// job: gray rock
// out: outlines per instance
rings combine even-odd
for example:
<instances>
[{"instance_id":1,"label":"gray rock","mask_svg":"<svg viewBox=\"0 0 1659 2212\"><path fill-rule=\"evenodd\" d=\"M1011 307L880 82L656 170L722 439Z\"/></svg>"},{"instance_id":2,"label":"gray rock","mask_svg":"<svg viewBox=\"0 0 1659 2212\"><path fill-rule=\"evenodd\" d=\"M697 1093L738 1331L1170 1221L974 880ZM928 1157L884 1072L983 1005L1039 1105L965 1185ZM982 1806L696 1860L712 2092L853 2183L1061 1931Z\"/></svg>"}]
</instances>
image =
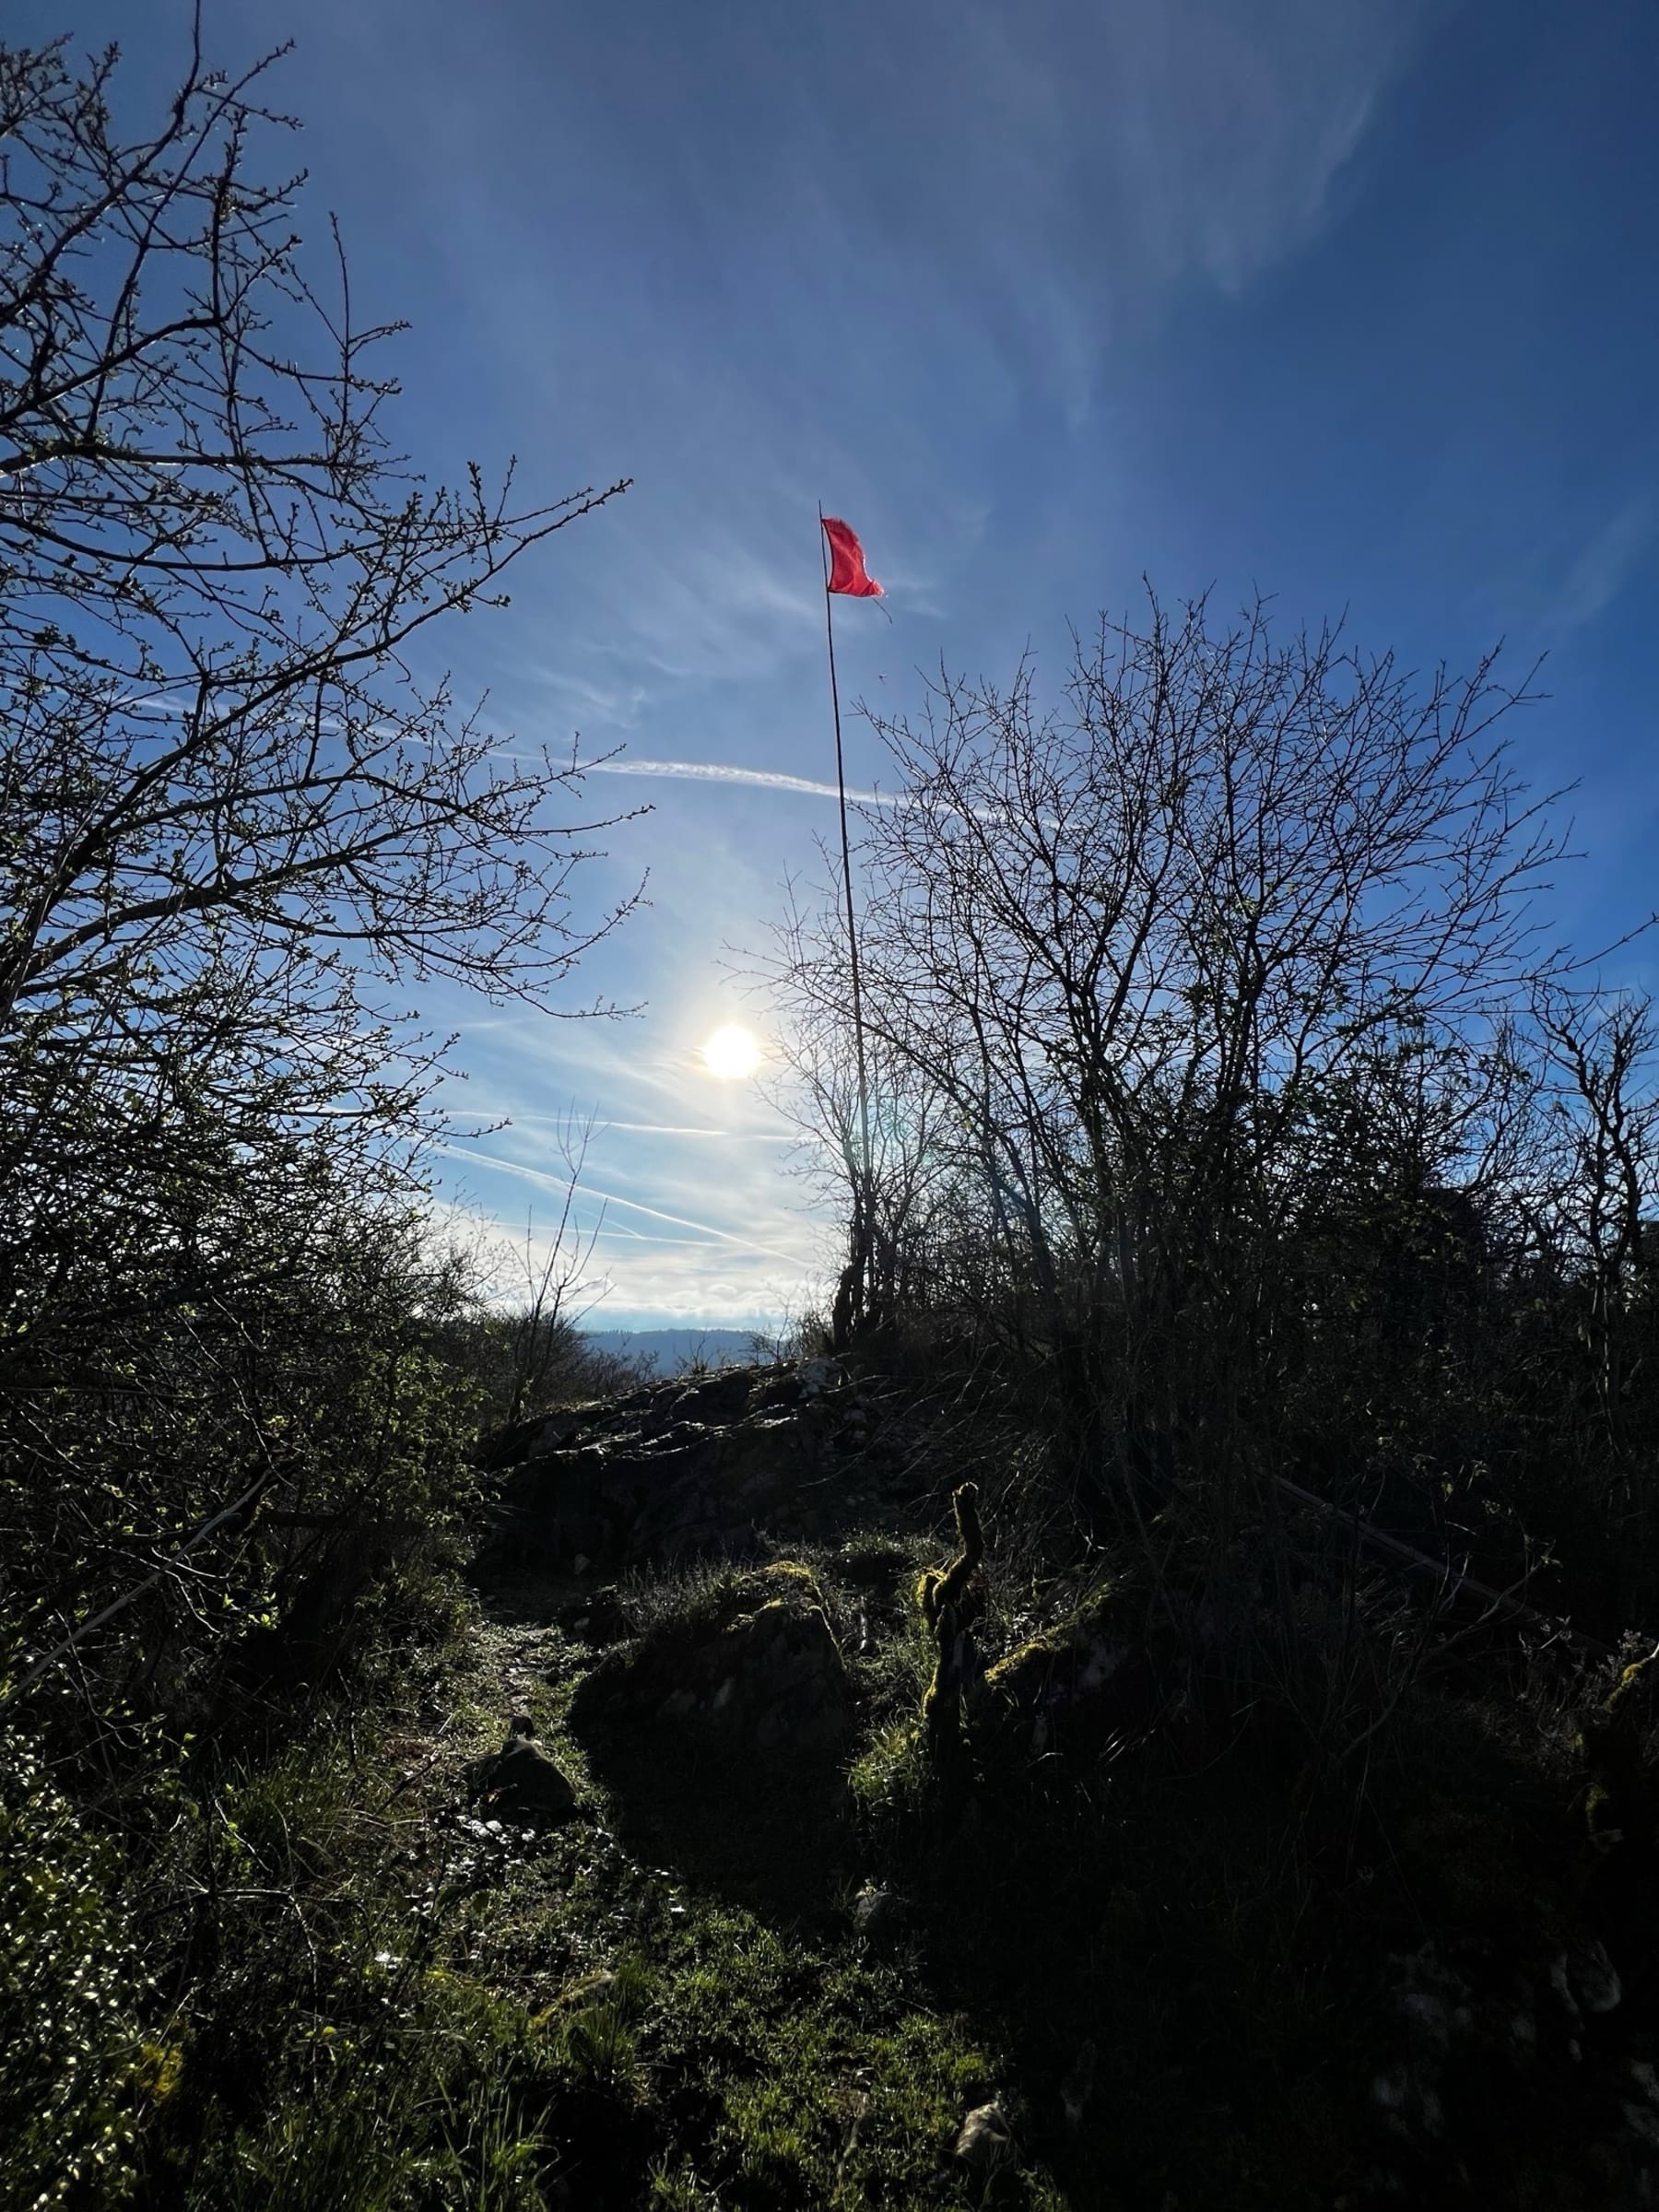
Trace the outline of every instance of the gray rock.
<instances>
[{"instance_id":1,"label":"gray rock","mask_svg":"<svg viewBox=\"0 0 1659 2212\"><path fill-rule=\"evenodd\" d=\"M893 1892L885 1887L867 1882L854 1897L852 1916L855 1931L862 1936L872 1936L887 1932L898 1918L898 1903Z\"/></svg>"},{"instance_id":2,"label":"gray rock","mask_svg":"<svg viewBox=\"0 0 1659 2212\"><path fill-rule=\"evenodd\" d=\"M562 1607L557 1617L559 1628L567 1637L596 1646L617 1642L635 1634L635 1624L626 1609L617 1587L612 1583Z\"/></svg>"},{"instance_id":3,"label":"gray rock","mask_svg":"<svg viewBox=\"0 0 1659 2212\"><path fill-rule=\"evenodd\" d=\"M738 1420L747 1409L754 1377L748 1369L727 1369L700 1379L683 1391L676 1400L674 1409L677 1418L724 1425Z\"/></svg>"},{"instance_id":4,"label":"gray rock","mask_svg":"<svg viewBox=\"0 0 1659 2212\"><path fill-rule=\"evenodd\" d=\"M1059 2092L1066 2122L1074 2129L1080 2125L1084 2110L1093 2087L1098 2049L1090 2038L1084 2041L1072 2066L1059 2085Z\"/></svg>"},{"instance_id":5,"label":"gray rock","mask_svg":"<svg viewBox=\"0 0 1659 2212\"><path fill-rule=\"evenodd\" d=\"M988 2174L1006 2163L1014 2154L1013 2136L999 2101L994 2100L967 2113L954 2147L954 2157L974 2173Z\"/></svg>"},{"instance_id":6,"label":"gray rock","mask_svg":"<svg viewBox=\"0 0 1659 2212\"><path fill-rule=\"evenodd\" d=\"M480 1763L475 1771L472 1794L490 1813L503 1821L550 1822L570 1818L580 1806L576 1791L562 1771L533 1743L534 1724L526 1714L516 1714L510 1723L508 1737L500 1752Z\"/></svg>"},{"instance_id":7,"label":"gray rock","mask_svg":"<svg viewBox=\"0 0 1659 2212\"><path fill-rule=\"evenodd\" d=\"M801 1363L795 1371L801 1394L808 1400L818 1398L840 1385L844 1379L843 1372L838 1362L827 1354Z\"/></svg>"},{"instance_id":8,"label":"gray rock","mask_svg":"<svg viewBox=\"0 0 1659 2212\"><path fill-rule=\"evenodd\" d=\"M514 1563L569 1567L577 1557L604 1572L709 1556L750 1557L761 1548L757 1524L785 1536L809 1534L823 1503L814 1488L836 1451L840 1397L832 1404L798 1373L730 1370L691 1384L667 1384L604 1408L585 1408L531 1427L510 1441L511 1469L504 1477L494 1519L493 1552Z\"/></svg>"},{"instance_id":9,"label":"gray rock","mask_svg":"<svg viewBox=\"0 0 1659 2212\"><path fill-rule=\"evenodd\" d=\"M1583 2017L1602 2015L1618 2008L1623 1995L1621 1981L1602 1943L1593 1940L1558 1952L1550 1964L1549 1980L1570 2020L1575 2024Z\"/></svg>"},{"instance_id":10,"label":"gray rock","mask_svg":"<svg viewBox=\"0 0 1659 2212\"><path fill-rule=\"evenodd\" d=\"M786 1561L744 1574L732 1587L725 1608L714 1617L657 1635L624 1658L604 1663L579 1686L571 1710L573 1724L638 1717L706 1729L760 1752L822 1748L841 1740L852 1720L852 1697L843 1660L809 1570Z\"/></svg>"}]
</instances>

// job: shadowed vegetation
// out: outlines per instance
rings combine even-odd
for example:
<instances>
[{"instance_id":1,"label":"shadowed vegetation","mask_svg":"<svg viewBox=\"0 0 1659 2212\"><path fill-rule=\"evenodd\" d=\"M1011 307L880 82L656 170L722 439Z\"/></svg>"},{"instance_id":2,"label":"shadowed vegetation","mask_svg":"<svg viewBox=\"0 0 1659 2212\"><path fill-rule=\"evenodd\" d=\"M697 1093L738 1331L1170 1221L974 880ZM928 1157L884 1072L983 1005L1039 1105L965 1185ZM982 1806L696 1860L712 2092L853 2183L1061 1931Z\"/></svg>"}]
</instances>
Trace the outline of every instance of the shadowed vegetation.
<instances>
[{"instance_id":1,"label":"shadowed vegetation","mask_svg":"<svg viewBox=\"0 0 1659 2212\"><path fill-rule=\"evenodd\" d=\"M590 838L574 763L525 760L413 676L403 647L426 621L488 603L507 566L610 493L518 512L505 487L428 488L384 442L394 385L289 238L290 188L257 182L264 76L191 76L148 141L116 139L108 59L79 77L58 47L0 59L0 2206L423 2212L439 2207L1350 2212L1396 2202L1633 2211L1659 2194L1659 1813L1651 1637L1659 1618L1659 1131L1650 1007L1546 939L1531 900L1561 841L1510 767L1500 724L1527 694L1496 663L1419 685L1338 638L1159 606L1079 645L1065 695L946 684L920 723L880 724L911 801L866 821L861 1053L838 912L794 913L764 967L794 1057L791 1102L854 1230L833 1357L814 1323L768 1367L653 1382L581 1345L583 1251L559 1237L510 1310L433 1230L421 1163L441 1056L391 1012L434 974L556 1006L577 955L618 917L570 903Z\"/></svg>"}]
</instances>

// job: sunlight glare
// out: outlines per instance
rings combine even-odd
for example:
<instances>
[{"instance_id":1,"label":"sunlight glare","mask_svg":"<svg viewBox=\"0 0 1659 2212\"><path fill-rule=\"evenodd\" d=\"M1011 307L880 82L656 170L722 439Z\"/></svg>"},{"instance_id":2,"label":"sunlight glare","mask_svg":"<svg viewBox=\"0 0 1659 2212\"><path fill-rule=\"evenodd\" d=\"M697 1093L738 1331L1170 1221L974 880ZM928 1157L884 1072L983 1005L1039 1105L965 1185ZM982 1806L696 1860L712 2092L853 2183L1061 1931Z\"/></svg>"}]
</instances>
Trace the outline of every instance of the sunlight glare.
<instances>
[{"instance_id":1,"label":"sunlight glare","mask_svg":"<svg viewBox=\"0 0 1659 2212\"><path fill-rule=\"evenodd\" d=\"M737 1080L752 1076L760 1065L762 1054L759 1041L750 1030L738 1023L726 1023L713 1031L702 1046L702 1056L710 1073L722 1080Z\"/></svg>"}]
</instances>

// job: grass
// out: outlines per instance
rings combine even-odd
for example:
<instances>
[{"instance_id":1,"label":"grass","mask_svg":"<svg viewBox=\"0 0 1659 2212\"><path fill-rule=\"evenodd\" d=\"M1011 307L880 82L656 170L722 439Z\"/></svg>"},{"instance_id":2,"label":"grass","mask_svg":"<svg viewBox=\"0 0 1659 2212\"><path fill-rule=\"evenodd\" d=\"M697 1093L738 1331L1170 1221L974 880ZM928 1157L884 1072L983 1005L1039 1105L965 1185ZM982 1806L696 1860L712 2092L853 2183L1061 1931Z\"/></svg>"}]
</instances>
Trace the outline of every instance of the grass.
<instances>
[{"instance_id":1,"label":"grass","mask_svg":"<svg viewBox=\"0 0 1659 2212\"><path fill-rule=\"evenodd\" d=\"M297 2212L555 2212L970 2209L1321 2212L1375 2168L1380 2147L1366 2090L1387 2043L1389 1961L1430 1943L1521 1956L1571 1919L1566 1709L1541 1706L1545 1736L1528 1740L1520 1705L1414 1690L1356 1791L1300 1790L1244 1735L1194 1758L1170 1732L1033 1759L1028 1733L971 1726L960 1790L943 1797L916 1722L934 1653L911 1595L918 1565L942 1552L927 1536L871 1527L801 1550L847 1658L858 1716L842 1752L762 1762L661 1727L570 1728L572 1691L603 1657L562 1637L555 1588L499 1593L485 1607L431 1590L413 1614L396 1607L348 1702L321 1703L264 1747L200 1743L95 1933L100 1959L142 1943L151 1984L124 1989L100 2123L124 2150L76 2202ZM465 1773L521 1704L579 1788L590 1818L540 1835L473 1815ZM636 1580L627 1594L639 1649L671 1650L729 1618L753 1593L746 1571L719 1566ZM1007 1650L1055 1615L992 1566L982 1641ZM1468 2124L1517 2203L1543 2170L1512 2145L1499 2086ZM965 2113L995 2098L1016 2146L1001 2169L974 2173L951 2156ZM852 1906L867 1884L888 1892L894 1910L861 1934ZM33 2204L42 2183L12 2161L0 2203ZM1577 2107L1536 2105L1570 2143ZM1092 2048L1087 2099L1062 2099Z\"/></svg>"},{"instance_id":2,"label":"grass","mask_svg":"<svg viewBox=\"0 0 1659 2212\"><path fill-rule=\"evenodd\" d=\"M184 2204L362 2208L459 2204L505 2207L570 2201L596 2206L702 2201L740 2207L971 2203L952 2183L947 2152L965 2109L992 2093L999 2065L963 2019L922 2006L900 1969L865 1957L847 1934L812 1943L736 1906L685 1897L670 1874L639 1865L609 1835L582 1833L536 1846L484 1837L406 1896L401 1928L393 1925L393 1900L359 1893L354 1925L334 1924L324 1982L299 1987L266 1947L258 1960L271 2034L241 2036L177 2116L174 2154L194 2170ZM309 1869L310 1904L330 1860L325 1780L294 1810L289 1846ZM1053 2202L1035 2183L998 2200L1014 2205ZM242 2015L258 2002L245 1980L236 1992Z\"/></svg>"},{"instance_id":3,"label":"grass","mask_svg":"<svg viewBox=\"0 0 1659 2212\"><path fill-rule=\"evenodd\" d=\"M264 1750L195 1746L166 1837L125 1885L129 1917L163 1923L171 2011L146 2064L167 2088L138 2114L129 2194L191 2212L277 2205L301 2212L426 2212L426 2207L658 2206L1046 2206L1060 2203L1039 2169L1015 2166L990 2195L949 2158L964 2112L1008 2078L1009 2054L891 1956L873 1956L843 1912L853 1870L780 1848L803 1778L722 1773L693 1751L640 1772L571 1739L561 1722L573 1683L593 1659L544 1626L529 1645L465 1609L447 1618L448 1640L371 1670L371 1695L312 1709L308 1729ZM517 1668L547 1750L577 1776L595 1818L542 1836L472 1817L461 1789L468 1761L499 1740L505 1666ZM649 1636L677 1638L730 1608L735 1581L717 1572L635 1594ZM853 1620L859 1588L817 1560L843 1630ZM860 1675L873 1700L892 1696L898 1678L886 1656ZM818 1823L820 1846L850 1841L838 1815ZM761 1875L789 1864L793 1910ZM910 1570L901 1550L880 1559L889 1578ZM6 2186L23 2203L29 2180L14 2170ZM733 1807L749 1816L734 1851Z\"/></svg>"}]
</instances>

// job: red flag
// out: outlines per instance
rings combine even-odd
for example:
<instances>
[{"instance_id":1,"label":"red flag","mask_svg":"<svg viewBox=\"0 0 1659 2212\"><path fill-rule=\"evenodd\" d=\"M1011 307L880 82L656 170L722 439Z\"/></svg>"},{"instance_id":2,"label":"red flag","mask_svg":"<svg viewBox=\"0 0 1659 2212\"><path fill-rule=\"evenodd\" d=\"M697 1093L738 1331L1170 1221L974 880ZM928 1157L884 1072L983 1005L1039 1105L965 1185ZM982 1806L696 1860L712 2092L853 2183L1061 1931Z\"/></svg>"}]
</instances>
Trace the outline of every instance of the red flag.
<instances>
[{"instance_id":1,"label":"red flag","mask_svg":"<svg viewBox=\"0 0 1659 2212\"><path fill-rule=\"evenodd\" d=\"M862 596L882 596L882 585L866 573L861 544L853 530L842 521L822 515L821 524L831 551L831 568L827 588L830 593Z\"/></svg>"}]
</instances>

